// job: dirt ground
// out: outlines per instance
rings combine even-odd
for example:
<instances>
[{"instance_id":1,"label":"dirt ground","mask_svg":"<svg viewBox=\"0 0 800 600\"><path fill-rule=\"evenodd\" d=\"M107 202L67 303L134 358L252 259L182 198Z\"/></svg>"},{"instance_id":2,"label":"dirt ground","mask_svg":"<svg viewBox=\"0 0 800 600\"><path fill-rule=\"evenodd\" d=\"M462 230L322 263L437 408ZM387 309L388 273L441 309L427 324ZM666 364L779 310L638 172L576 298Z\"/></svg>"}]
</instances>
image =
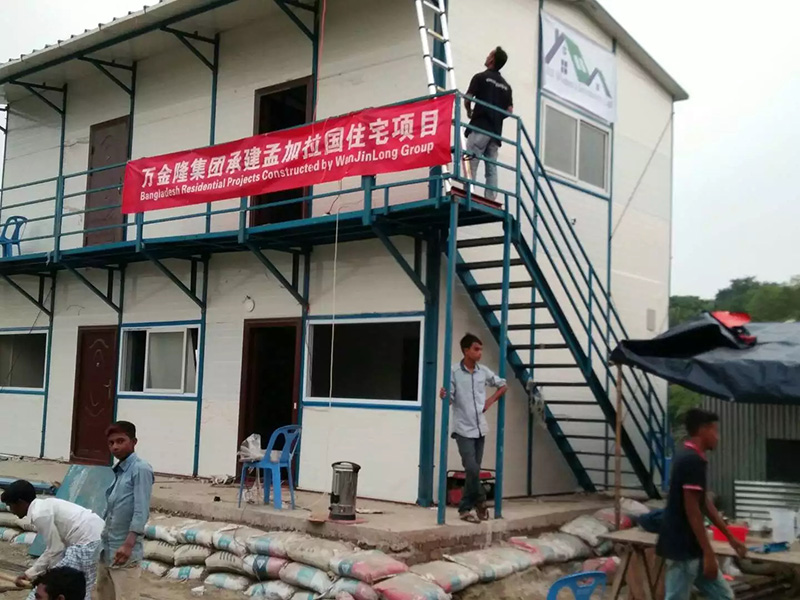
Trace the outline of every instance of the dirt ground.
<instances>
[{"instance_id":1,"label":"dirt ground","mask_svg":"<svg viewBox=\"0 0 800 600\"><path fill-rule=\"evenodd\" d=\"M551 583L560 577L571 572L569 565L549 567L543 570L533 569L513 575L496 583L474 586L456 596L461 600L545 600ZM191 589L200 586L201 582L183 583L166 581L145 573L142 578L142 598L149 600L187 600L195 598L191 593ZM10 574L20 574L30 562L27 552L27 547L0 542L0 571ZM202 597L212 600L240 600L245 597L243 594L207 588ZM28 592L0 586L0 600L25 600ZM571 598L567 594L563 598Z\"/></svg>"}]
</instances>

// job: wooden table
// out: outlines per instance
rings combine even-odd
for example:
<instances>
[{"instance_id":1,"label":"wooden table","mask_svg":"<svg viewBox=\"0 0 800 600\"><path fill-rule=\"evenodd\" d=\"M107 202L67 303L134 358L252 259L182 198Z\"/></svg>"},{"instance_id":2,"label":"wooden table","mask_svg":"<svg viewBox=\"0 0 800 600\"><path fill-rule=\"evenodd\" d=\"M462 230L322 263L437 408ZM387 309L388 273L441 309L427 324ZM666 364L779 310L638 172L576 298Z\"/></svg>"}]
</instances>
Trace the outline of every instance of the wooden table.
<instances>
[{"instance_id":1,"label":"wooden table","mask_svg":"<svg viewBox=\"0 0 800 600\"><path fill-rule=\"evenodd\" d=\"M643 587L648 600L655 600L655 590L663 569L664 561L659 559L655 575L650 572L645 554L646 550L655 547L657 539L657 535L636 528L605 534L601 538L624 546L620 564L613 582L611 600L617 600L624 582L632 558L635 554L641 558L644 568L646 580ZM793 567L800 567L800 549L795 544L790 551L762 554L749 552L746 558L776 564ZM735 557L736 553L727 542L711 541L712 547L717 556ZM747 539L748 546L761 545L770 541L761 539Z\"/></svg>"}]
</instances>

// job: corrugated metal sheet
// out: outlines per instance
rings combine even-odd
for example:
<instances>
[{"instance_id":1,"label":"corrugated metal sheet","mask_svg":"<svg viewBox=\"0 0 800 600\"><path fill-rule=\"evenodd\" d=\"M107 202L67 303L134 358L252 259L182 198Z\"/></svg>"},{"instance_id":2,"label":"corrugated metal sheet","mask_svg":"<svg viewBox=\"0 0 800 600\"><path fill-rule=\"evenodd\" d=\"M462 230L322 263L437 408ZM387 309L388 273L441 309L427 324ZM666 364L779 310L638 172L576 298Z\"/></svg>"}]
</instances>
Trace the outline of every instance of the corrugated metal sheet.
<instances>
[{"instance_id":1,"label":"corrugated metal sheet","mask_svg":"<svg viewBox=\"0 0 800 600\"><path fill-rule=\"evenodd\" d=\"M800 507L800 484L757 481L744 481L736 480L734 484L735 494L735 514L737 520L746 520L752 528L758 528L763 524L769 524L771 520L770 509L775 508L782 508L797 511Z\"/></svg>"},{"instance_id":2,"label":"corrugated metal sheet","mask_svg":"<svg viewBox=\"0 0 800 600\"><path fill-rule=\"evenodd\" d=\"M721 498L723 508L731 514L734 509L734 481L765 481L767 476L766 445L768 439L800 440L800 406L792 405L769 405L741 404L713 398L704 398L703 407L720 415L720 443L718 449L710 455L709 478L709 487Z\"/></svg>"}]
</instances>

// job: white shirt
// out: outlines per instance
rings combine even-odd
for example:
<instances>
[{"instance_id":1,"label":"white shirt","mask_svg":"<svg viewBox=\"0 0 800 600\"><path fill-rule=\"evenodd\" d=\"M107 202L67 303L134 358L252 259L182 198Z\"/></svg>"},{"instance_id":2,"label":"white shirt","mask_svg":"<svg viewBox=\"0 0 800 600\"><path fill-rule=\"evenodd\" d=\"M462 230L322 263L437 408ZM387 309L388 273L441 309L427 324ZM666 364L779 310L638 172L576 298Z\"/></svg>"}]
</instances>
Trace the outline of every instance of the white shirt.
<instances>
[{"instance_id":1,"label":"white shirt","mask_svg":"<svg viewBox=\"0 0 800 600\"><path fill-rule=\"evenodd\" d=\"M31 580L55 565L62 558L66 547L87 544L100 541L104 526L104 520L91 511L76 504L56 498L36 499L30 504L28 516L46 543L46 550L25 573Z\"/></svg>"}]
</instances>

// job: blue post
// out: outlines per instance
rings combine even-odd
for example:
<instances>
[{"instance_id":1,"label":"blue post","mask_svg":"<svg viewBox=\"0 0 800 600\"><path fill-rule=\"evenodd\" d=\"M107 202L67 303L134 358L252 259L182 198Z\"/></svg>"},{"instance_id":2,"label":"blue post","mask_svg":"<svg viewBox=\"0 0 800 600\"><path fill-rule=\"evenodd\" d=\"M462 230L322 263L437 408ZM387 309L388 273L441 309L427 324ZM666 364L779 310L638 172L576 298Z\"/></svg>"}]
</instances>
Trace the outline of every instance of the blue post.
<instances>
[{"instance_id":1,"label":"blue post","mask_svg":"<svg viewBox=\"0 0 800 600\"><path fill-rule=\"evenodd\" d=\"M210 111L210 122L209 145L215 145L216 116L219 63L220 35L218 32L214 37L213 47L212 70L211 108ZM212 207L211 203L206 203L205 232L210 233L211 229Z\"/></svg>"},{"instance_id":2,"label":"blue post","mask_svg":"<svg viewBox=\"0 0 800 600\"><path fill-rule=\"evenodd\" d=\"M439 294L441 263L441 249L438 234L433 233L427 240L426 247L425 281L430 294L425 306L423 365L422 402L420 433L420 448L418 494L417 504L426 507L431 506L433 501L433 477L435 450L437 391L437 367L439 323Z\"/></svg>"},{"instance_id":3,"label":"blue post","mask_svg":"<svg viewBox=\"0 0 800 600\"><path fill-rule=\"evenodd\" d=\"M507 377L508 348L508 317L510 266L510 252L512 224L508 212L508 201L506 201L506 212L504 222L504 240L502 278L501 318L500 345L500 354L499 375L502 379ZM495 509L495 519L502 518L502 506L504 463L505 411L505 394L499 398L498 407L496 441L496 459Z\"/></svg>"},{"instance_id":4,"label":"blue post","mask_svg":"<svg viewBox=\"0 0 800 600\"><path fill-rule=\"evenodd\" d=\"M204 380L205 344L206 337L207 317L208 282L209 272L209 257L203 258L203 283L201 295L201 300L202 304L201 311L200 328L198 338L198 343L199 353L196 392L196 412L195 435L193 463L193 476L197 477L199 468L200 442Z\"/></svg>"},{"instance_id":5,"label":"blue post","mask_svg":"<svg viewBox=\"0 0 800 600\"><path fill-rule=\"evenodd\" d=\"M445 317L445 333L444 338L443 381L442 386L445 391L445 397L442 402L442 408L440 436L440 450L438 480L438 492L437 523L441 525L445 523L447 470L448 462L449 427L453 332L453 304L456 269L457 237L459 202L451 201L448 245Z\"/></svg>"},{"instance_id":6,"label":"blue post","mask_svg":"<svg viewBox=\"0 0 800 600\"><path fill-rule=\"evenodd\" d=\"M372 203L373 187L375 183L375 176L362 176L362 185L364 192L364 205L362 215L362 222L366 227L372 223Z\"/></svg>"},{"instance_id":7,"label":"blue post","mask_svg":"<svg viewBox=\"0 0 800 600\"><path fill-rule=\"evenodd\" d=\"M60 140L59 157L58 176L56 194L56 209L54 221L54 252L53 261L58 262L60 258L60 247L63 211L64 182L63 171L64 166L66 117L67 107L67 83L63 87L62 98Z\"/></svg>"},{"instance_id":8,"label":"blue post","mask_svg":"<svg viewBox=\"0 0 800 600\"><path fill-rule=\"evenodd\" d=\"M248 207L248 197L241 197L240 200L239 223L239 231L238 236L240 244L244 244L246 240L246 235Z\"/></svg>"},{"instance_id":9,"label":"blue post","mask_svg":"<svg viewBox=\"0 0 800 600\"><path fill-rule=\"evenodd\" d=\"M300 345L302 353L306 347L307 341L307 334L310 299L311 254L311 250L304 249L303 256L303 297L306 302L302 304L301 333ZM303 412L306 369L305 358L301 356L300 367L300 384L297 412L297 424L302 427L303 419ZM302 435L298 442L294 458L295 464L296 481L295 486L299 485L300 477L300 458L302 446Z\"/></svg>"},{"instance_id":10,"label":"blue post","mask_svg":"<svg viewBox=\"0 0 800 600\"><path fill-rule=\"evenodd\" d=\"M129 96L129 118L128 125L129 129L128 136L128 142L127 159L132 160L132 153L134 130L135 93L136 89L137 62L133 62L131 66L131 82ZM124 224L122 234L123 232L123 240L128 240L128 215L123 215L123 220Z\"/></svg>"},{"instance_id":11,"label":"blue post","mask_svg":"<svg viewBox=\"0 0 800 600\"><path fill-rule=\"evenodd\" d=\"M116 356L121 356L122 340L122 330L124 307L125 285L126 265L122 264L120 268L119 301L118 305L119 309L117 313L118 317L116 347ZM114 392L114 400L112 412L114 421L118 420L117 419L119 399L118 395L119 385L116 385ZM113 301L113 285L111 286L112 294L111 298Z\"/></svg>"},{"instance_id":12,"label":"blue post","mask_svg":"<svg viewBox=\"0 0 800 600\"><path fill-rule=\"evenodd\" d=\"M46 361L42 418L40 449L40 458L44 458L47 426L47 416L49 399L52 348L53 328L56 286L57 271L53 271L51 280L50 299L50 315L48 327L48 335L46 353Z\"/></svg>"},{"instance_id":13,"label":"blue post","mask_svg":"<svg viewBox=\"0 0 800 600\"><path fill-rule=\"evenodd\" d=\"M453 170L453 176L455 180L459 180L461 173L461 161L462 157L461 138L461 131L462 127L461 118L461 103L462 97L460 94L456 94L454 114L454 147Z\"/></svg>"}]
</instances>

